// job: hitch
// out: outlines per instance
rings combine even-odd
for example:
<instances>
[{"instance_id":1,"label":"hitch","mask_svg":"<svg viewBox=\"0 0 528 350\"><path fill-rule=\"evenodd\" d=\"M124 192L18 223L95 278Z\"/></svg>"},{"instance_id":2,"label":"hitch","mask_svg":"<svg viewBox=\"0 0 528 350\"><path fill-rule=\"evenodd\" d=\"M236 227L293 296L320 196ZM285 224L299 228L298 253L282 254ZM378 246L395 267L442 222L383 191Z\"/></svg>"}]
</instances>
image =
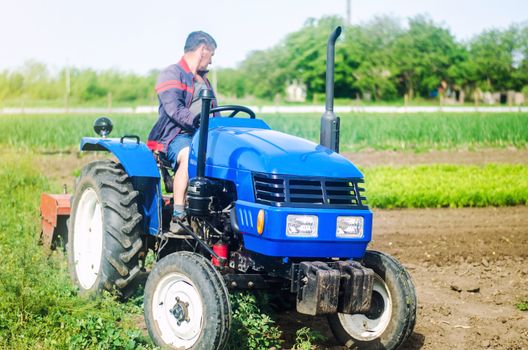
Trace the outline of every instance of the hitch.
<instances>
[{"instance_id":1,"label":"hitch","mask_svg":"<svg viewBox=\"0 0 528 350\"><path fill-rule=\"evenodd\" d=\"M371 304L374 271L355 261L340 261L328 263L317 261L292 264L291 276L292 280L291 288L292 292L297 292L297 312L312 315L333 314L337 312L349 314L364 313L369 311Z\"/></svg>"},{"instance_id":2,"label":"hitch","mask_svg":"<svg viewBox=\"0 0 528 350\"><path fill-rule=\"evenodd\" d=\"M71 195L67 194L53 194L43 193L41 196L41 203L40 207L41 217L41 225L42 229L40 238L40 242L48 252L55 249L59 242L66 243L68 234L66 222L70 214L70 201Z\"/></svg>"}]
</instances>

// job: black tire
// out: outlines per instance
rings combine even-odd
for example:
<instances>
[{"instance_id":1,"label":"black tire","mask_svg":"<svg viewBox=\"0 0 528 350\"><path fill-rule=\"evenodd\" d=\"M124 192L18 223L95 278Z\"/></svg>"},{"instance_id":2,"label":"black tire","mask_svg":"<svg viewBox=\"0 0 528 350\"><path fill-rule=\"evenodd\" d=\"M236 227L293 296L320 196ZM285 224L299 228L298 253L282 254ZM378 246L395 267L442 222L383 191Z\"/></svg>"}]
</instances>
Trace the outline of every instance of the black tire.
<instances>
[{"instance_id":1,"label":"black tire","mask_svg":"<svg viewBox=\"0 0 528 350\"><path fill-rule=\"evenodd\" d=\"M145 320L149 333L155 344L163 348L174 349L199 349L210 350L223 349L227 342L231 323L231 310L228 292L222 277L210 262L202 256L192 252L177 252L166 256L156 263L147 280L144 298L144 310ZM202 307L200 319L189 317L187 320L185 315L191 315ZM176 300L170 299L170 305L166 301L167 295L178 296ZM170 285L172 289L166 289L165 285ZM177 309L183 311L174 313Z\"/></svg>"},{"instance_id":2,"label":"black tire","mask_svg":"<svg viewBox=\"0 0 528 350\"><path fill-rule=\"evenodd\" d=\"M143 245L141 237L142 233L141 225L142 217L138 210L137 198L139 193L134 190L130 179L123 169L121 165L109 160L93 162L85 166L76 182L74 194L72 198L71 215L68 224L68 242L67 246L68 262L71 277L79 289L81 294L98 293L103 290L116 291L123 298L130 296L134 291L136 284L132 283L140 273L138 257ZM101 229L101 233L93 235L101 241L101 245L97 244L97 249L101 248L100 258L94 258L94 264L88 267L83 263L86 258L82 259L83 244L86 240L86 225L88 214L84 214L86 208L90 207L88 200L93 201L96 206L93 210L93 217L97 216L96 209L101 207L101 219L93 221L89 224L88 235ZM93 272L93 277L88 277ZM76 246L76 236L78 241Z\"/></svg>"},{"instance_id":3,"label":"black tire","mask_svg":"<svg viewBox=\"0 0 528 350\"><path fill-rule=\"evenodd\" d=\"M392 256L376 251L367 251L362 261L363 265L374 270L379 288L383 281L392 303L390 318L386 312L383 295L374 290L371 313L367 316L369 320L382 320L385 313L388 323L385 327L381 326L375 332L370 333L376 337L372 339L358 335L358 327L353 325L353 316L358 320L358 315L333 314L328 316L329 325L334 335L339 342L351 349L380 349L393 350L401 346L412 333L415 325L417 300L413 283L410 276L401 264Z\"/></svg>"}]
</instances>

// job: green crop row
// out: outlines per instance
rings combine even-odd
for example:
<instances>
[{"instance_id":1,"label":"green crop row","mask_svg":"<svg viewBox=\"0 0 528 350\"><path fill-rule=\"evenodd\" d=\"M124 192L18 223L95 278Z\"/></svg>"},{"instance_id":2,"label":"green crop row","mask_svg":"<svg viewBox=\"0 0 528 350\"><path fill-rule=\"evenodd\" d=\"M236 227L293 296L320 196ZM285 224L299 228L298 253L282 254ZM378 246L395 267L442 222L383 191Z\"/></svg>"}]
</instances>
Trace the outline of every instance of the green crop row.
<instances>
[{"instance_id":1,"label":"green crop row","mask_svg":"<svg viewBox=\"0 0 528 350\"><path fill-rule=\"evenodd\" d=\"M437 113L389 114L364 114L356 113L341 115L340 138L341 150L352 151L366 148L400 150L418 150L462 148L503 147L507 146L524 147L528 144L528 114L520 114ZM272 128L318 142L320 130L320 116L313 115L283 116L273 116L266 119Z\"/></svg>"},{"instance_id":2,"label":"green crop row","mask_svg":"<svg viewBox=\"0 0 528 350\"><path fill-rule=\"evenodd\" d=\"M367 148L378 149L413 150L496 147L525 147L528 143L528 114L517 113L487 114L470 113L466 114L433 113L399 114L394 115L380 114L362 114L356 113L341 116L341 149L346 152ZM59 151L77 147L82 136L95 136L92 127L95 115L18 115L16 116L0 116L0 145L5 145L47 151ZM261 116L274 129L318 142L320 129L320 116L312 114L302 115L277 115ZM157 115L129 115L125 116L112 116L114 127L112 136L117 137L126 134L138 134L144 141L157 118Z\"/></svg>"},{"instance_id":3,"label":"green crop row","mask_svg":"<svg viewBox=\"0 0 528 350\"><path fill-rule=\"evenodd\" d=\"M365 169L366 193L370 206L378 208L424 208L447 207L475 207L498 206L528 205L528 165L504 165L490 164L483 166L440 165L429 165L397 168L391 167L378 167Z\"/></svg>"}]
</instances>

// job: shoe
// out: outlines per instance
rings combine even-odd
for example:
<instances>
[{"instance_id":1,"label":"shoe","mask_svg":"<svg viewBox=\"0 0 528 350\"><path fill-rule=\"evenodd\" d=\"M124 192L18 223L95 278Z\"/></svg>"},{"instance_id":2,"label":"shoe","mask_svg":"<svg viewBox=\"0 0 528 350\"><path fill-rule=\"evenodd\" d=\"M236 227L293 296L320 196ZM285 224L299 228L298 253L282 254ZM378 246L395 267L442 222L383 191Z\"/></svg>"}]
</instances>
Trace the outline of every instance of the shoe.
<instances>
[{"instance_id":1,"label":"shoe","mask_svg":"<svg viewBox=\"0 0 528 350\"><path fill-rule=\"evenodd\" d=\"M178 221L171 221L169 228L169 231L173 234L178 234L183 235L188 233L178 224Z\"/></svg>"},{"instance_id":2,"label":"shoe","mask_svg":"<svg viewBox=\"0 0 528 350\"><path fill-rule=\"evenodd\" d=\"M179 222L183 221L186 217L187 215L186 211L181 211L175 210L173 213L172 218L172 222Z\"/></svg>"}]
</instances>

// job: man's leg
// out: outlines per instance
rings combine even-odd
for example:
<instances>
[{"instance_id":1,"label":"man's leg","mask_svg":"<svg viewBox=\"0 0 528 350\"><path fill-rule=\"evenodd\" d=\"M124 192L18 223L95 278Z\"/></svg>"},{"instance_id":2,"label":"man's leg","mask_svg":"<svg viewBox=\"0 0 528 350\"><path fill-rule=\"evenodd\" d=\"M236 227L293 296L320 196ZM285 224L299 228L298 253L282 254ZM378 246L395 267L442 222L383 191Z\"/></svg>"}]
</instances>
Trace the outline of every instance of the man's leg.
<instances>
[{"instance_id":1,"label":"man's leg","mask_svg":"<svg viewBox=\"0 0 528 350\"><path fill-rule=\"evenodd\" d=\"M188 174L189 147L185 147L178 153L177 158L177 168L176 172L174 176L173 188L174 208L174 218L181 218L185 216L185 198L189 179Z\"/></svg>"}]
</instances>

